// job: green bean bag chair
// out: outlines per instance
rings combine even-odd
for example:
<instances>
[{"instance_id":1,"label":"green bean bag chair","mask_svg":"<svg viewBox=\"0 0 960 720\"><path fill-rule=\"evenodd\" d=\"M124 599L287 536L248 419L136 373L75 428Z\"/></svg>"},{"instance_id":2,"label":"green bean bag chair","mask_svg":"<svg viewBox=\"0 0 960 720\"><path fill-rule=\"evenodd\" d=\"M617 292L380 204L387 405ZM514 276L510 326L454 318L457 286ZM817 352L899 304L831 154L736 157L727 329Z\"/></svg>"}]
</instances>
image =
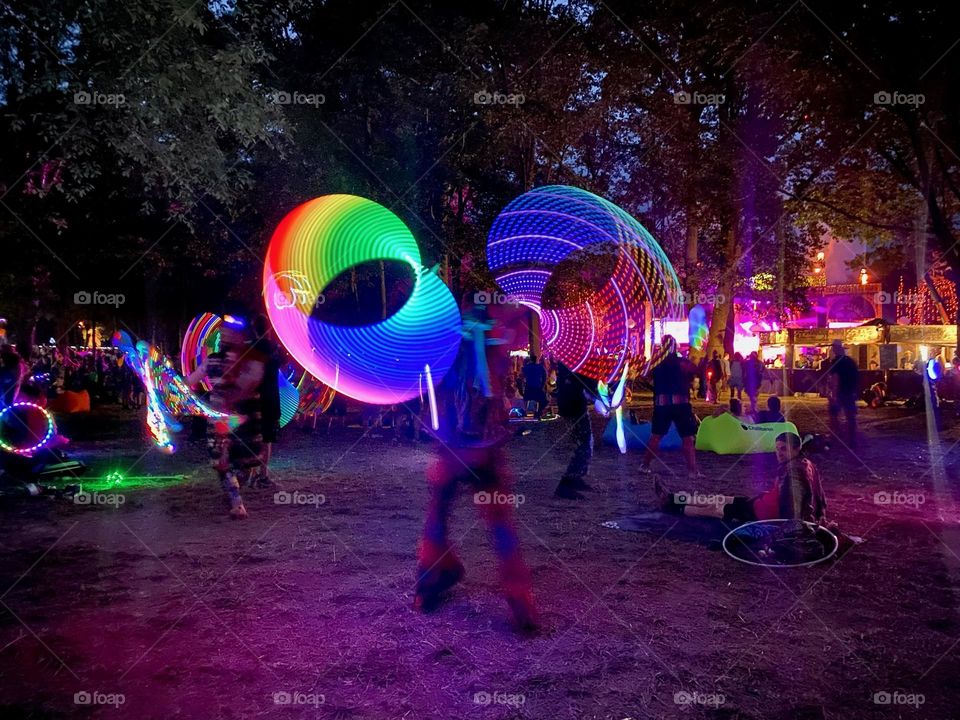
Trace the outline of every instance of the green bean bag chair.
<instances>
[{"instance_id":1,"label":"green bean bag chair","mask_svg":"<svg viewBox=\"0 0 960 720\"><path fill-rule=\"evenodd\" d=\"M702 420L696 437L695 449L712 451L718 454L741 454L774 452L776 437L785 432L799 435L796 427L792 422L774 423L750 424L728 413L715 417L707 417Z\"/></svg>"}]
</instances>

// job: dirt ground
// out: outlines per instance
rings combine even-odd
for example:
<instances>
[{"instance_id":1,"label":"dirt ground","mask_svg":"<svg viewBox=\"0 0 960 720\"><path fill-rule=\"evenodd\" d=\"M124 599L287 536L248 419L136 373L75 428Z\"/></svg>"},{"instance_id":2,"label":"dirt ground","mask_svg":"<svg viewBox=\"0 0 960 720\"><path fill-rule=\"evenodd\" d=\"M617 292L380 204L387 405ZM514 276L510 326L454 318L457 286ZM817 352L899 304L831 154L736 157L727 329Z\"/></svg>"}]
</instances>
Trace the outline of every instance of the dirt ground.
<instances>
[{"instance_id":1,"label":"dirt ground","mask_svg":"<svg viewBox=\"0 0 960 720\"><path fill-rule=\"evenodd\" d=\"M316 504L277 504L272 490L246 491L249 520L232 523L200 447L187 444L173 457L147 451L138 418L115 411L68 423L77 455L93 466L92 477L118 468L127 475L187 474L186 480L120 485L94 505L48 500L6 502L0 510L5 548L0 563L0 718L338 718L353 720L480 718L609 719L676 718L958 718L960 539L954 430L929 443L923 417L899 409L861 410L864 439L856 456L840 446L813 456L824 476L830 514L849 533L866 539L838 561L803 569L768 569L740 564L716 549L688 540L676 526L665 534L623 532L602 526L603 522L654 508L653 486L638 474L641 455L598 444L590 478L596 489L585 502L556 501L551 492L572 450L563 420L512 441L507 450L523 501L518 514L523 548L532 569L544 630L531 640L512 634L484 528L468 494L461 498L452 527L468 575L447 604L431 616L411 611L414 553L426 499L423 471L433 446L397 445L351 427L328 436L287 429L275 456L274 473L282 488ZM702 454L704 492L750 493L764 487L765 460ZM823 432L827 409L820 399L789 399L788 412L801 428ZM665 452L667 482L684 485L681 457Z\"/></svg>"}]
</instances>

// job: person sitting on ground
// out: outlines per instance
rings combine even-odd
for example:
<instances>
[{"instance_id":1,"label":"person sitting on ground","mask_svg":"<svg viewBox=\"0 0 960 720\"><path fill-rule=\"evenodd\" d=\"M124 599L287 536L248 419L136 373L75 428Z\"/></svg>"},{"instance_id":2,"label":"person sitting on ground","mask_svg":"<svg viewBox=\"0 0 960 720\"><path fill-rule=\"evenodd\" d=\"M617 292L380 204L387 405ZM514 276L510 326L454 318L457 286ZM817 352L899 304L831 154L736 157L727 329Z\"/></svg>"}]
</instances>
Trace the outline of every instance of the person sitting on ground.
<instances>
[{"instance_id":1,"label":"person sitting on ground","mask_svg":"<svg viewBox=\"0 0 960 720\"><path fill-rule=\"evenodd\" d=\"M742 402L736 398L731 398L728 407L719 407L713 414L714 418L724 414L730 414L739 419L743 418L743 413Z\"/></svg>"},{"instance_id":2,"label":"person sitting on ground","mask_svg":"<svg viewBox=\"0 0 960 720\"><path fill-rule=\"evenodd\" d=\"M785 417L782 411L781 401L778 396L772 395L767 400L767 409L756 413L756 423L782 423L786 421Z\"/></svg>"},{"instance_id":3,"label":"person sitting on ground","mask_svg":"<svg viewBox=\"0 0 960 720\"><path fill-rule=\"evenodd\" d=\"M729 413L735 417L740 418L743 416L743 409L741 400L736 398L731 398L729 405Z\"/></svg>"},{"instance_id":4,"label":"person sitting on ground","mask_svg":"<svg viewBox=\"0 0 960 720\"><path fill-rule=\"evenodd\" d=\"M664 512L692 517L709 517L720 518L727 522L745 523L759 520L782 519L796 519L823 525L826 521L826 503L819 472L810 460L801 456L801 438L793 433L781 433L776 440L776 456L779 464L776 479L769 490L755 497L710 495L704 497L705 503L689 502L699 498L683 493L671 493L656 481L655 489Z\"/></svg>"}]
</instances>

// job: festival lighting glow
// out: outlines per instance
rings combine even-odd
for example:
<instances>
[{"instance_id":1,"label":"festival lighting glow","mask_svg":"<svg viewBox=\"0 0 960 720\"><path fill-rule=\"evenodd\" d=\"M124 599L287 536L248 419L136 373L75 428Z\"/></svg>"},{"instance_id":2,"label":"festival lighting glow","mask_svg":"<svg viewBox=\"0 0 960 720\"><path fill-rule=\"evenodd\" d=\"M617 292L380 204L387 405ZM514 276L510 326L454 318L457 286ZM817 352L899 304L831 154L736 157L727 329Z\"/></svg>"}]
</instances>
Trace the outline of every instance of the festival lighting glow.
<instances>
[{"instance_id":1,"label":"festival lighting glow","mask_svg":"<svg viewBox=\"0 0 960 720\"><path fill-rule=\"evenodd\" d=\"M487 238L487 262L502 291L539 313L543 340L553 354L573 370L607 383L616 379L625 363L630 341L630 323L640 324L648 302L655 317L679 320L683 315L681 286L671 264L658 243L636 220L613 203L581 189L567 186L543 186L514 199L496 218ZM565 282L576 287L568 291L550 292L549 281ZM658 355L647 359L641 373L660 360ZM566 261L571 279L556 270Z\"/></svg>"},{"instance_id":2,"label":"festival lighting glow","mask_svg":"<svg viewBox=\"0 0 960 720\"><path fill-rule=\"evenodd\" d=\"M300 395L295 386L281 373L279 373L279 384L280 414L279 423L280 427L284 427L295 417L300 401Z\"/></svg>"},{"instance_id":3,"label":"festival lighting glow","mask_svg":"<svg viewBox=\"0 0 960 720\"><path fill-rule=\"evenodd\" d=\"M56 428L52 415L44 408L33 403L21 401L12 403L0 410L0 449L6 452L29 457L48 444L56 432ZM26 435L25 439L11 440L10 435Z\"/></svg>"},{"instance_id":4,"label":"festival lighting glow","mask_svg":"<svg viewBox=\"0 0 960 720\"><path fill-rule=\"evenodd\" d=\"M690 309L688 320L689 324L688 329L689 345L692 350L700 351L705 350L709 335L709 330L707 316L705 308L701 305L697 305Z\"/></svg>"},{"instance_id":5,"label":"festival lighting glow","mask_svg":"<svg viewBox=\"0 0 960 720\"><path fill-rule=\"evenodd\" d=\"M434 382L440 382L453 363L460 346L461 319L457 303L443 281L422 263L418 245L406 225L390 210L368 199L344 194L322 196L298 206L283 219L275 231L268 248L263 277L264 300L269 318L281 342L300 365L322 382L355 399L376 404L391 404L417 397L424 366L430 365ZM381 322L359 327L341 326L317 319L314 311L328 285L340 274L361 263L378 260L401 261L413 269L414 281L411 295L398 311Z\"/></svg>"}]
</instances>

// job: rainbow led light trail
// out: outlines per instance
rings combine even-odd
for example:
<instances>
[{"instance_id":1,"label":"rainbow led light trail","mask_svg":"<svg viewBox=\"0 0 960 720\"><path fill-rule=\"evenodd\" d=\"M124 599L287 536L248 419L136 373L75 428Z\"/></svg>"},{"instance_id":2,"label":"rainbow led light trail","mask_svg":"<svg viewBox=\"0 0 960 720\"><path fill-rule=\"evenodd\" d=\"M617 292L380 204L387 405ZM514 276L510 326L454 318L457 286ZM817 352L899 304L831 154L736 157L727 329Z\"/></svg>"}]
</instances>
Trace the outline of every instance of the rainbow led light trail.
<instances>
[{"instance_id":1,"label":"rainbow led light trail","mask_svg":"<svg viewBox=\"0 0 960 720\"><path fill-rule=\"evenodd\" d=\"M172 434L182 429L175 417L186 415L204 416L218 424L222 432L238 425L238 418L214 410L199 399L186 385L183 379L174 369L171 361L160 354L158 350L144 341L134 342L130 335L124 331L119 331L112 337L112 344L123 352L125 361L140 378L144 385L146 400L146 422L147 428L156 446L165 453L172 453L176 450Z\"/></svg>"},{"instance_id":2,"label":"rainbow led light trail","mask_svg":"<svg viewBox=\"0 0 960 720\"><path fill-rule=\"evenodd\" d=\"M184 335L181 350L181 368L183 377L187 377L200 367L208 355L219 350L220 338L220 330L225 321L223 317L206 311L195 317L190 323ZM282 372L278 372L278 380L281 410L280 427L284 427L295 417L300 401L300 395L298 390ZM208 379L202 378L199 384L208 393L211 389ZM232 320L229 324L236 325L239 321L231 316L226 316Z\"/></svg>"},{"instance_id":3,"label":"rainbow led light trail","mask_svg":"<svg viewBox=\"0 0 960 720\"><path fill-rule=\"evenodd\" d=\"M587 191L567 186L545 186L526 193L513 201L496 217L487 239L487 262L501 289L539 313L543 340L554 356L575 371L607 383L618 380L628 355L631 327L642 328L646 302L656 318L682 319L681 287L670 262L655 239L634 218L614 204ZM590 261L594 252L597 258L605 258L610 270L607 276L580 283L578 293L547 305L544 293L562 261L580 259L580 264L569 266L581 275L600 272L603 263ZM643 374L661 357L656 355L639 368Z\"/></svg>"},{"instance_id":4,"label":"rainbow led light trail","mask_svg":"<svg viewBox=\"0 0 960 720\"><path fill-rule=\"evenodd\" d=\"M298 206L283 219L272 236L265 261L263 282L265 307L278 337L296 361L315 377L338 392L361 401L379 404L401 403L418 395L425 366L430 365L434 382L440 382L452 364L459 350L461 319L455 299L439 277L422 265L418 245L406 225L387 208L362 197L341 194L322 196ZM334 325L316 318L314 311L329 283L342 273L359 264L376 260L407 262L414 272L413 292L401 308L383 321L360 327Z\"/></svg>"},{"instance_id":5,"label":"rainbow led light trail","mask_svg":"<svg viewBox=\"0 0 960 720\"><path fill-rule=\"evenodd\" d=\"M181 370L183 377L187 377L195 371L203 362L210 352L216 352L219 348L220 328L222 324L222 318L215 314L206 312L199 315L192 320L185 331L181 351ZM211 388L205 377L199 385L208 392Z\"/></svg>"}]
</instances>

